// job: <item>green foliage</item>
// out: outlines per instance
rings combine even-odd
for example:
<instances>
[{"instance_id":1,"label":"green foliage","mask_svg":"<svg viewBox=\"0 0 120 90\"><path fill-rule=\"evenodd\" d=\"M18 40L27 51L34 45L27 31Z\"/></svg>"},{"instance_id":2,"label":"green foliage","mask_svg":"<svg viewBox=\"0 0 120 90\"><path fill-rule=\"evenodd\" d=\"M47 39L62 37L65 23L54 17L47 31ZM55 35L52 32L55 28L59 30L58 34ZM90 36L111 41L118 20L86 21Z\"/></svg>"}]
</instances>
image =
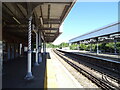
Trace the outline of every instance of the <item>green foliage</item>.
<instances>
[{"instance_id":1,"label":"green foliage","mask_svg":"<svg viewBox=\"0 0 120 90\"><path fill-rule=\"evenodd\" d=\"M47 46L45 47L50 48L58 48L58 46L51 43L49 43L45 45Z\"/></svg>"},{"instance_id":2,"label":"green foliage","mask_svg":"<svg viewBox=\"0 0 120 90\"><path fill-rule=\"evenodd\" d=\"M49 43L46 45L48 49L49 48L62 48L70 46L68 45L70 44L64 42L59 45L55 45L51 43Z\"/></svg>"},{"instance_id":3,"label":"green foliage","mask_svg":"<svg viewBox=\"0 0 120 90\"><path fill-rule=\"evenodd\" d=\"M71 50L77 50L77 44L72 44L70 47Z\"/></svg>"},{"instance_id":4,"label":"green foliage","mask_svg":"<svg viewBox=\"0 0 120 90\"><path fill-rule=\"evenodd\" d=\"M100 52L107 53L114 53L114 44L115 46L114 42L109 42L111 43L102 43L98 44L99 51L100 50L102 51ZM89 51L91 46L91 44L82 44L76 45L78 44L73 44L69 47L71 48L69 49L76 50L79 48L79 50L84 50ZM97 50L97 45L96 44L92 44L92 52L96 52ZM120 42L118 42L116 43L117 53L120 53Z\"/></svg>"},{"instance_id":5,"label":"green foliage","mask_svg":"<svg viewBox=\"0 0 120 90\"><path fill-rule=\"evenodd\" d=\"M69 44L64 42L59 45L60 48L69 47Z\"/></svg>"},{"instance_id":6,"label":"green foliage","mask_svg":"<svg viewBox=\"0 0 120 90\"><path fill-rule=\"evenodd\" d=\"M80 44L80 50L86 50L86 45L84 44Z\"/></svg>"},{"instance_id":7,"label":"green foliage","mask_svg":"<svg viewBox=\"0 0 120 90\"><path fill-rule=\"evenodd\" d=\"M84 50L89 51L91 46L91 44L71 44L69 47L69 44L64 42L59 45L55 45L51 43L48 43L47 46L46 44L47 48L59 48L70 47L71 50L79 50L77 49L82 50ZM111 43L100 43L99 46L99 50L101 50L101 52L106 53L106 52L109 53L114 53L114 42L109 42ZM97 50L97 45L96 44L92 44L92 52L96 52ZM116 45L117 49L117 53L120 53L120 42L117 42Z\"/></svg>"}]
</instances>

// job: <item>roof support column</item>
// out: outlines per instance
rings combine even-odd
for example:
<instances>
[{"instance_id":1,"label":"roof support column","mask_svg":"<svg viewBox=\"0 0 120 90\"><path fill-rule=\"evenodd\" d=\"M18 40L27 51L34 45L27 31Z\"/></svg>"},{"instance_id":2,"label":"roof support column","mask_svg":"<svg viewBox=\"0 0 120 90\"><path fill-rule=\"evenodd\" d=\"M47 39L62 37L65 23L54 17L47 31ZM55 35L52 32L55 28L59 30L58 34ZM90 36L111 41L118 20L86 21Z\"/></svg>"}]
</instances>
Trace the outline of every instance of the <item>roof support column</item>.
<instances>
[{"instance_id":1,"label":"roof support column","mask_svg":"<svg viewBox=\"0 0 120 90\"><path fill-rule=\"evenodd\" d=\"M44 56L46 52L46 44L47 43L43 42L43 52Z\"/></svg>"},{"instance_id":2,"label":"roof support column","mask_svg":"<svg viewBox=\"0 0 120 90\"><path fill-rule=\"evenodd\" d=\"M16 59L17 56L17 52L18 54L17 49L18 47L16 42L14 46L15 52L14 56Z\"/></svg>"},{"instance_id":3,"label":"roof support column","mask_svg":"<svg viewBox=\"0 0 120 90\"><path fill-rule=\"evenodd\" d=\"M92 51L92 43L90 43L90 54Z\"/></svg>"},{"instance_id":4,"label":"roof support column","mask_svg":"<svg viewBox=\"0 0 120 90\"><path fill-rule=\"evenodd\" d=\"M9 61L11 57L10 58L11 54L10 56L10 49L11 51L10 47L11 48L9 43L7 43L7 50L8 54L7 55Z\"/></svg>"},{"instance_id":5,"label":"roof support column","mask_svg":"<svg viewBox=\"0 0 120 90\"><path fill-rule=\"evenodd\" d=\"M31 53L32 55L31 46L31 28L32 16L29 18L28 34L28 61L27 74L25 78L26 80L30 80L34 78L33 74L32 76L31 67Z\"/></svg>"},{"instance_id":6,"label":"roof support column","mask_svg":"<svg viewBox=\"0 0 120 90\"><path fill-rule=\"evenodd\" d=\"M11 59L14 59L14 52L15 54L14 50L15 52L14 48L14 44L15 43L11 44L12 51L12 55Z\"/></svg>"},{"instance_id":7,"label":"roof support column","mask_svg":"<svg viewBox=\"0 0 120 90\"><path fill-rule=\"evenodd\" d=\"M41 43L42 45L41 36L41 31L39 29L39 59L38 59L40 64L41 61L42 63L42 59L41 50Z\"/></svg>"},{"instance_id":8,"label":"roof support column","mask_svg":"<svg viewBox=\"0 0 120 90\"><path fill-rule=\"evenodd\" d=\"M99 50L98 41L97 44L97 54L99 54Z\"/></svg>"},{"instance_id":9,"label":"roof support column","mask_svg":"<svg viewBox=\"0 0 120 90\"><path fill-rule=\"evenodd\" d=\"M20 47L19 50L20 48L19 53L21 57L22 54L22 46L23 48L22 43L20 43L19 46Z\"/></svg>"},{"instance_id":10,"label":"roof support column","mask_svg":"<svg viewBox=\"0 0 120 90\"><path fill-rule=\"evenodd\" d=\"M79 46L80 44L80 42L78 42L77 45L77 50L80 50Z\"/></svg>"},{"instance_id":11,"label":"roof support column","mask_svg":"<svg viewBox=\"0 0 120 90\"><path fill-rule=\"evenodd\" d=\"M33 65L37 66L39 65L38 62L38 33L34 31L36 36L36 57L35 64Z\"/></svg>"},{"instance_id":12,"label":"roof support column","mask_svg":"<svg viewBox=\"0 0 120 90\"><path fill-rule=\"evenodd\" d=\"M2 13L0 13L0 89L2 89L2 71L3 67L2 69L3 56L3 47L2 43L3 45L2 38ZM0 11L2 11L2 2L0 0Z\"/></svg>"},{"instance_id":13,"label":"roof support column","mask_svg":"<svg viewBox=\"0 0 120 90\"><path fill-rule=\"evenodd\" d=\"M116 45L117 40L115 38L114 41L114 54L117 54L117 50Z\"/></svg>"},{"instance_id":14,"label":"roof support column","mask_svg":"<svg viewBox=\"0 0 120 90\"><path fill-rule=\"evenodd\" d=\"M98 37L96 41L97 41L97 54L99 54L99 47L98 43L99 45L98 41Z\"/></svg>"}]
</instances>

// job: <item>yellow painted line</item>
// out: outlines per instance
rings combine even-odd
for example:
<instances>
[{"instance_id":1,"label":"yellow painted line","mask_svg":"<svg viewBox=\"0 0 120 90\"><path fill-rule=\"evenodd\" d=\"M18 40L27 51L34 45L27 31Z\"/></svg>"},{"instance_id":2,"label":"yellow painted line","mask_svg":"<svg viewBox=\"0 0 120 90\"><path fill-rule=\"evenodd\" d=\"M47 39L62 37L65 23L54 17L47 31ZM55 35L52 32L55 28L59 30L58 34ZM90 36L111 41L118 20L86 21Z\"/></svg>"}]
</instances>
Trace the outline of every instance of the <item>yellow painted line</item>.
<instances>
[{"instance_id":1,"label":"yellow painted line","mask_svg":"<svg viewBox=\"0 0 120 90\"><path fill-rule=\"evenodd\" d=\"M47 67L46 65L45 73L44 84L44 90L47 90Z\"/></svg>"},{"instance_id":2,"label":"yellow painted line","mask_svg":"<svg viewBox=\"0 0 120 90\"><path fill-rule=\"evenodd\" d=\"M47 88L57 88L57 82L55 74L55 69L52 63L52 59L47 59Z\"/></svg>"}]
</instances>

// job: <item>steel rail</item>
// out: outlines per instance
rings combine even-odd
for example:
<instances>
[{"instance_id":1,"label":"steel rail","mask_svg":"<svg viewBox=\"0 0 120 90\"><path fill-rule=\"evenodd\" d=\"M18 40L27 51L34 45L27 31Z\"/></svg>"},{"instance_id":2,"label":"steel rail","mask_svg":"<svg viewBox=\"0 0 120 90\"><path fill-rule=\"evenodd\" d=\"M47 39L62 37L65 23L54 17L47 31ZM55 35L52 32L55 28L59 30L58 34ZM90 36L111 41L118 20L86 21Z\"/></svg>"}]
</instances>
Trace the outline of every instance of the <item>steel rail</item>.
<instances>
[{"instance_id":1,"label":"steel rail","mask_svg":"<svg viewBox=\"0 0 120 90\"><path fill-rule=\"evenodd\" d=\"M64 55L60 54L60 52L55 50L53 50L55 53L56 54L60 57L66 62L79 72L83 74L83 75L89 79L97 85L103 89L110 90L115 90L120 88L113 85L109 82L109 83L101 79L96 77L90 73L83 69L78 66L72 62L68 60L64 57L62 56ZM62 51L62 53L63 53L63 52Z\"/></svg>"}]
</instances>

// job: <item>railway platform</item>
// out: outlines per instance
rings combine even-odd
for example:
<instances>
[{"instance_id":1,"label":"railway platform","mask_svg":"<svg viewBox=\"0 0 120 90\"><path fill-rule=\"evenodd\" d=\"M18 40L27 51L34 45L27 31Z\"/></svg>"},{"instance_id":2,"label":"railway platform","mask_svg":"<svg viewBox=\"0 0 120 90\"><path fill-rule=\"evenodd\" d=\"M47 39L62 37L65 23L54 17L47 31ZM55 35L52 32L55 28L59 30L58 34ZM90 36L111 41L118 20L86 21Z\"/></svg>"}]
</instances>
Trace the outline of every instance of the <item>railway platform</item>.
<instances>
[{"instance_id":1,"label":"railway platform","mask_svg":"<svg viewBox=\"0 0 120 90\"><path fill-rule=\"evenodd\" d=\"M24 88L28 89L30 88L34 89L45 88L47 89L52 88L83 88L79 83L70 73L62 64L55 56L51 51L50 49L47 49L47 53L45 57L44 54L42 54L43 60L40 64L39 62L39 66L34 66L34 63L32 63L32 68L34 79L30 80L29 81L24 79L25 75L26 75L27 65L27 58L26 56L22 56L10 61L4 62L3 66L3 70L2 81L3 82L2 87L4 89L9 89L20 88ZM31 59L33 60L36 58Z\"/></svg>"},{"instance_id":2,"label":"railway platform","mask_svg":"<svg viewBox=\"0 0 120 90\"><path fill-rule=\"evenodd\" d=\"M83 87L79 84L79 83L70 73L62 64L58 59L58 57L57 59L53 53L52 53L50 49L47 49L47 52L49 52L48 58L49 57L47 60L47 71L46 69L47 75L46 73L47 79L47 86L46 84L47 88L81 88Z\"/></svg>"},{"instance_id":3,"label":"railway platform","mask_svg":"<svg viewBox=\"0 0 120 90\"><path fill-rule=\"evenodd\" d=\"M84 54L88 55L102 58L109 59L116 61L119 61L120 63L119 57L120 59L120 55L118 54L119 55L111 54L99 53L99 54L88 51L76 50L64 50L63 48L64 51L71 52L78 54Z\"/></svg>"},{"instance_id":4,"label":"railway platform","mask_svg":"<svg viewBox=\"0 0 120 90\"><path fill-rule=\"evenodd\" d=\"M27 89L32 88L36 89L34 88L44 88L44 84L45 74L46 62L44 57L43 60L40 64L39 62L39 66L34 66L34 63L32 63L32 68L34 79L29 81L28 81L24 79L26 74L27 64L26 65L27 61L26 59L28 58L25 56L21 57L19 57L13 60L6 62L5 61L3 65L3 69L2 73L3 71L2 80L2 86L3 90L6 89L23 88Z\"/></svg>"}]
</instances>

